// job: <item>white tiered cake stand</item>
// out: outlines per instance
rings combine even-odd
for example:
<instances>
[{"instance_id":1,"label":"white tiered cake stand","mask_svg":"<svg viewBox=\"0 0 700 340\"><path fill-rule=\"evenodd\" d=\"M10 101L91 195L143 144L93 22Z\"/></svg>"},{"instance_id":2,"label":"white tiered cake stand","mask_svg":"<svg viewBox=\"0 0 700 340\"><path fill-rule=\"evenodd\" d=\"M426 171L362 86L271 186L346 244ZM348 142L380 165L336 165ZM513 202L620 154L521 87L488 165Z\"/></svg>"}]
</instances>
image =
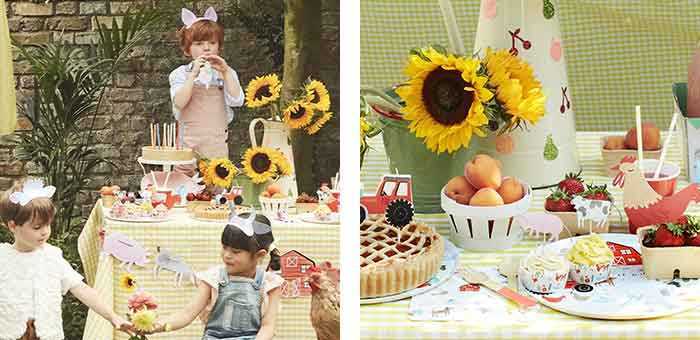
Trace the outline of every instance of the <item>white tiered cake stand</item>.
<instances>
[{"instance_id":1,"label":"white tiered cake stand","mask_svg":"<svg viewBox=\"0 0 700 340\"><path fill-rule=\"evenodd\" d=\"M191 165L189 164L196 165L196 158L192 158L191 160L183 161L170 161L148 160L144 159L141 155L137 160L141 167L145 175L147 174L143 165L145 164L150 165L158 165L163 167L163 172L170 172L173 166L182 165Z\"/></svg>"}]
</instances>

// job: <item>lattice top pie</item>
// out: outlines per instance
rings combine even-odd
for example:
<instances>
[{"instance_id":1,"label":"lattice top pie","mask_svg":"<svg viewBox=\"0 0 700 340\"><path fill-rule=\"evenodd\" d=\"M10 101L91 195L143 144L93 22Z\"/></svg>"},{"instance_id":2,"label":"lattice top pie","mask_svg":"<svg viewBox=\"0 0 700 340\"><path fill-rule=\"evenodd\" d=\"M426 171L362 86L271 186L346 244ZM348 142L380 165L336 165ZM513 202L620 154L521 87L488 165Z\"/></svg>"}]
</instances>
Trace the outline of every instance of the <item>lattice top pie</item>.
<instances>
[{"instance_id":1,"label":"lattice top pie","mask_svg":"<svg viewBox=\"0 0 700 340\"><path fill-rule=\"evenodd\" d=\"M382 219L376 221L366 220L360 227L361 256L360 260L361 272L361 297L373 297L394 294L417 287L430 279L439 269L444 253L444 245L442 237L429 226L413 222L401 229L391 226Z\"/></svg>"}]
</instances>

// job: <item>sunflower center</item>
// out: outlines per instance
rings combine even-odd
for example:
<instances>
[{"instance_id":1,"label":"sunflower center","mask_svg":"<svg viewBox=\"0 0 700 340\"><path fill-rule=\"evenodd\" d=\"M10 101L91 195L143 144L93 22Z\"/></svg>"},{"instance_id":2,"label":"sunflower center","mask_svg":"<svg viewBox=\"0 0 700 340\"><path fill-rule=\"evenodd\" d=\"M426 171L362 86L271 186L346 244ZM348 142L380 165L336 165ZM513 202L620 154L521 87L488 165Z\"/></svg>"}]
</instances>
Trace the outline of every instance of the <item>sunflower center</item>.
<instances>
[{"instance_id":1,"label":"sunflower center","mask_svg":"<svg viewBox=\"0 0 700 340\"><path fill-rule=\"evenodd\" d=\"M315 90L313 90L313 98L311 99L311 103L316 104L320 102L320 97L317 91Z\"/></svg>"},{"instance_id":2,"label":"sunflower center","mask_svg":"<svg viewBox=\"0 0 700 340\"><path fill-rule=\"evenodd\" d=\"M132 286L134 285L134 281L130 278L127 278L127 286Z\"/></svg>"},{"instance_id":3,"label":"sunflower center","mask_svg":"<svg viewBox=\"0 0 700 340\"><path fill-rule=\"evenodd\" d=\"M270 85L264 85L256 91L254 98L255 99L261 99L265 97L271 97L272 95L272 93L270 91Z\"/></svg>"},{"instance_id":4,"label":"sunflower center","mask_svg":"<svg viewBox=\"0 0 700 340\"><path fill-rule=\"evenodd\" d=\"M304 106L297 106L299 107L295 110L292 110L291 114L291 118L294 119L298 119L304 116L306 112Z\"/></svg>"},{"instance_id":5,"label":"sunflower center","mask_svg":"<svg viewBox=\"0 0 700 340\"><path fill-rule=\"evenodd\" d=\"M463 80L460 72L456 70L445 70L440 67L430 73L426 78L423 85L422 93L422 97L428 112L435 120L444 125L454 125L463 122L467 117L474 98L473 92L464 90L464 88L471 85Z\"/></svg>"},{"instance_id":6,"label":"sunflower center","mask_svg":"<svg viewBox=\"0 0 700 340\"><path fill-rule=\"evenodd\" d=\"M228 169L220 164L215 167L215 172L218 177L223 179L227 178L230 173Z\"/></svg>"},{"instance_id":7,"label":"sunflower center","mask_svg":"<svg viewBox=\"0 0 700 340\"><path fill-rule=\"evenodd\" d=\"M270 168L272 162L271 161L267 154L262 153L258 153L253 156L251 160L251 165L253 169L256 173L262 173L266 171Z\"/></svg>"}]
</instances>

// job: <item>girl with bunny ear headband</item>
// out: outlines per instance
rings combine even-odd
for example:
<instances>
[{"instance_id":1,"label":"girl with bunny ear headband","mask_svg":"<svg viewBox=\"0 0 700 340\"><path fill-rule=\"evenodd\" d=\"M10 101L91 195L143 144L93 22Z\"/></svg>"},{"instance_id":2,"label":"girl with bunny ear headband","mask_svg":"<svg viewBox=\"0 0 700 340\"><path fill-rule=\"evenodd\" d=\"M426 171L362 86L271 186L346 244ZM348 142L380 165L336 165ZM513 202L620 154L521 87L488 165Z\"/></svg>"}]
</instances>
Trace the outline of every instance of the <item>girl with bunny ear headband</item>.
<instances>
[{"instance_id":1,"label":"girl with bunny ear headband","mask_svg":"<svg viewBox=\"0 0 700 340\"><path fill-rule=\"evenodd\" d=\"M219 18L215 10L210 6L203 16L199 17L191 11L183 8L181 12L182 27L178 31L180 46L185 56L192 60L186 64L180 66L171 72L169 77L171 98L174 118L178 121L179 136L178 145L190 148L203 158L228 158L228 124L233 120L234 114L233 107L243 106L244 96L237 74L221 55L224 41L224 29L218 22ZM180 165L175 169L192 177L196 168L191 165Z\"/></svg>"},{"instance_id":2,"label":"girl with bunny ear headband","mask_svg":"<svg viewBox=\"0 0 700 340\"><path fill-rule=\"evenodd\" d=\"M200 280L198 292L187 308L165 320L164 324L156 326L155 332L177 330L190 324L198 315L206 325L203 338L207 340L224 339L272 339L281 296L281 286L284 280L278 275L256 266L269 252L271 260L267 267L273 270L279 270L279 252L273 244L274 239L270 221L263 215L258 215L254 212L238 215L232 214L222 233L221 240L222 247L221 256L223 264L212 268L197 276ZM245 306L240 308L226 308L235 302L237 306ZM236 211L232 206L231 211Z\"/></svg>"}]
</instances>

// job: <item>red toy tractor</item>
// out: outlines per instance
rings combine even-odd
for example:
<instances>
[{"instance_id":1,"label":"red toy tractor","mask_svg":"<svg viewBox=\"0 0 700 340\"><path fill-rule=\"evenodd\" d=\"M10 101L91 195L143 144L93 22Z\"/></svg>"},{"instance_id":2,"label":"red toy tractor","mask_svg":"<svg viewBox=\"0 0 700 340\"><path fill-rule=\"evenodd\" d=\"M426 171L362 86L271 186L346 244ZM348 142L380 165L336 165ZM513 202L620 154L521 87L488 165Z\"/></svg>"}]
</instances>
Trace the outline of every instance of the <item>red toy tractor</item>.
<instances>
[{"instance_id":1,"label":"red toy tractor","mask_svg":"<svg viewBox=\"0 0 700 340\"><path fill-rule=\"evenodd\" d=\"M412 191L412 181L410 175L400 175L384 175L375 194L367 196L361 196L360 205L360 224L371 214L385 214L386 222L397 227L402 227L410 223L414 215Z\"/></svg>"}]
</instances>

